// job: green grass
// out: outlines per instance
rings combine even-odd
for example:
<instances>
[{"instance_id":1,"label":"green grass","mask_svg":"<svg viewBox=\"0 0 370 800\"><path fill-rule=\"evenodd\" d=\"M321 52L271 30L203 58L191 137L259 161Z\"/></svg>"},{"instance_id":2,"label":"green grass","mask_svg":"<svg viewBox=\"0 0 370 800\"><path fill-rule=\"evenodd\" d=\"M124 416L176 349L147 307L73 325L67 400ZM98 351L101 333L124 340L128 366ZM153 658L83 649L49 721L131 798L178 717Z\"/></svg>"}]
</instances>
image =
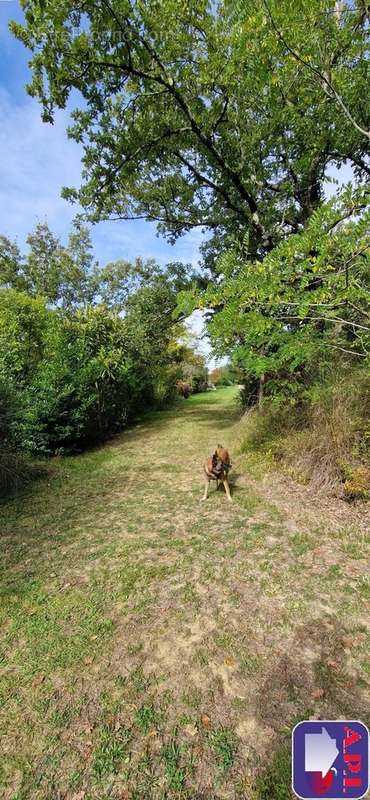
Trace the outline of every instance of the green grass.
<instances>
[{"instance_id":1,"label":"green grass","mask_svg":"<svg viewBox=\"0 0 370 800\"><path fill-rule=\"evenodd\" d=\"M290 745L287 744L279 749L274 755L272 760L266 768L258 777L256 783L255 800L291 800L292 796L291 787L291 754Z\"/></svg>"},{"instance_id":2,"label":"green grass","mask_svg":"<svg viewBox=\"0 0 370 800\"><path fill-rule=\"evenodd\" d=\"M364 576L364 577L360 579L357 583L357 588L362 598L366 600L370 600L370 581L368 576Z\"/></svg>"},{"instance_id":3,"label":"green grass","mask_svg":"<svg viewBox=\"0 0 370 800\"><path fill-rule=\"evenodd\" d=\"M359 619L370 594L365 568L370 542L351 525L339 530L336 522L325 518L318 524L316 507L299 515L293 496L290 509L273 488L273 476L254 452L241 457L236 451L239 412L233 387L179 401L174 408L144 417L137 426L92 452L50 462L48 477L0 505L2 557L0 567L0 722L3 755L0 767L1 800L50 800L85 792L84 800L96 800L121 795L133 800L191 800L210 788L214 800L233 793L238 800L284 800L289 797L290 775L284 749L269 762L257 752L252 771L245 759L254 727L268 736L271 729L288 731L304 711L312 688L321 685L330 701L329 713L339 716L344 703L355 711L365 703L369 630ZM228 505L222 492L211 491L207 503L200 502L203 487L202 462L219 441L230 448L236 473L233 503ZM361 637L351 651L354 668L361 671L361 679L354 686L341 658L341 638L354 632ZM338 554L338 564L302 565L302 557L318 544ZM358 572L348 580L346 572L356 541L359 547ZM327 662L339 660L337 672ZM345 608L348 632L343 626Z\"/></svg>"},{"instance_id":4,"label":"green grass","mask_svg":"<svg viewBox=\"0 0 370 800\"><path fill-rule=\"evenodd\" d=\"M140 732L145 735L149 732L150 728L158 722L160 718L158 714L154 709L152 705L147 705L143 704L135 713L135 720Z\"/></svg>"},{"instance_id":5,"label":"green grass","mask_svg":"<svg viewBox=\"0 0 370 800\"><path fill-rule=\"evenodd\" d=\"M235 734L232 730L223 728L213 732L210 737L210 745L213 751L218 769L224 771L229 770L233 765L236 753L237 746Z\"/></svg>"},{"instance_id":6,"label":"green grass","mask_svg":"<svg viewBox=\"0 0 370 800\"><path fill-rule=\"evenodd\" d=\"M113 731L107 724L100 730L98 743L94 753L92 768L92 773L94 778L99 781L107 775L117 772L123 760L129 762L129 757L128 744L130 740L130 736L129 732L123 730Z\"/></svg>"},{"instance_id":7,"label":"green grass","mask_svg":"<svg viewBox=\"0 0 370 800\"><path fill-rule=\"evenodd\" d=\"M185 781L185 770L180 764L180 749L178 744L175 739L171 739L168 743L163 746L161 754L169 787L174 790L177 791L181 790Z\"/></svg>"},{"instance_id":8,"label":"green grass","mask_svg":"<svg viewBox=\"0 0 370 800\"><path fill-rule=\"evenodd\" d=\"M300 556L303 555L315 547L315 543L314 538L306 534L297 533L293 535L290 539L290 543L293 551L296 556Z\"/></svg>"},{"instance_id":9,"label":"green grass","mask_svg":"<svg viewBox=\"0 0 370 800\"><path fill-rule=\"evenodd\" d=\"M243 674L252 676L258 672L260 667L260 660L257 656L248 654L242 656L240 660L240 668Z\"/></svg>"}]
</instances>

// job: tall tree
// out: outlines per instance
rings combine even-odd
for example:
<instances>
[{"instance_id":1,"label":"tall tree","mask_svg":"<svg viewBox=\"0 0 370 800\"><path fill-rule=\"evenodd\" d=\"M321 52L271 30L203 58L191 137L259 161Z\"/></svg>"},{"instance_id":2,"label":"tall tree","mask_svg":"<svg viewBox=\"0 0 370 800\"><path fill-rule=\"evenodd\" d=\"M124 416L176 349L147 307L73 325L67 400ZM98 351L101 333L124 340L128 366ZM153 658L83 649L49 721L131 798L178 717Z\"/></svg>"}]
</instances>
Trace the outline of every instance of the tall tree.
<instances>
[{"instance_id":1,"label":"tall tree","mask_svg":"<svg viewBox=\"0 0 370 800\"><path fill-rule=\"evenodd\" d=\"M71 0L56 4L37 0L22 0L26 25L12 24L13 32L34 52L31 61L33 76L28 90L41 101L44 121L52 121L55 107L65 107L73 89L83 97L79 108L75 108L69 135L85 146L83 182L81 189L65 189L65 196L81 203L93 220L112 218L154 220L171 241L198 225L211 231L211 254L231 238L241 239L249 230L248 251L251 258L261 258L283 238L302 229L322 199L323 180L328 162L350 163L359 174L369 174L369 111L365 101L367 12L362 4L344 0L339 9L336 0L297 0L296 4L271 0L251 0L247 3L224 0L218 4L201 0L132 3L127 0L87 0L80 6Z\"/></svg>"},{"instance_id":2,"label":"tall tree","mask_svg":"<svg viewBox=\"0 0 370 800\"><path fill-rule=\"evenodd\" d=\"M32 296L42 296L52 305L58 305L66 308L91 302L98 289L96 279L98 274L97 263L93 261L91 240L88 228L77 219L73 223L67 246L63 246L60 241L52 232L46 222L38 223L33 231L27 236L28 254L21 254L18 245L4 236L0 236L0 287L23 291Z\"/></svg>"},{"instance_id":3,"label":"tall tree","mask_svg":"<svg viewBox=\"0 0 370 800\"><path fill-rule=\"evenodd\" d=\"M64 253L58 238L54 236L46 222L37 224L34 231L28 235L27 240L29 247L29 253L26 260L25 269L31 290L33 294L45 296L50 302L54 303L58 301L60 297L62 265Z\"/></svg>"},{"instance_id":4,"label":"tall tree","mask_svg":"<svg viewBox=\"0 0 370 800\"><path fill-rule=\"evenodd\" d=\"M0 288L14 288L20 290L28 290L28 282L24 273L24 260L21 254L17 243L13 242L6 236L0 234Z\"/></svg>"},{"instance_id":5,"label":"tall tree","mask_svg":"<svg viewBox=\"0 0 370 800\"><path fill-rule=\"evenodd\" d=\"M78 217L73 222L72 229L69 235L67 248L65 248L65 268L62 278L62 287L63 301L65 305L70 305L74 303L84 304L92 301L95 291L94 278L94 274L98 268L98 262L94 260L92 252L92 243L89 229L86 225L82 224Z\"/></svg>"},{"instance_id":6,"label":"tall tree","mask_svg":"<svg viewBox=\"0 0 370 800\"><path fill-rule=\"evenodd\" d=\"M112 308L122 311L127 305L130 295L136 291L141 285L155 276L160 274L160 269L154 259L150 259L144 260L139 257L133 262L122 259L106 264L102 269L97 268L94 273L95 291L103 303Z\"/></svg>"},{"instance_id":7,"label":"tall tree","mask_svg":"<svg viewBox=\"0 0 370 800\"><path fill-rule=\"evenodd\" d=\"M340 196L324 203L311 217L303 231L283 241L260 262L249 262L240 247L224 253L217 262L218 280L209 284L205 292L197 289L179 294L178 305L184 315L200 307L214 309L208 330L216 354L223 356L232 353L234 364L241 367L260 387L260 401L265 390L274 395L297 397L321 370L321 377L334 360L367 368L370 361L370 195L364 188L353 189L349 185Z\"/></svg>"}]
</instances>

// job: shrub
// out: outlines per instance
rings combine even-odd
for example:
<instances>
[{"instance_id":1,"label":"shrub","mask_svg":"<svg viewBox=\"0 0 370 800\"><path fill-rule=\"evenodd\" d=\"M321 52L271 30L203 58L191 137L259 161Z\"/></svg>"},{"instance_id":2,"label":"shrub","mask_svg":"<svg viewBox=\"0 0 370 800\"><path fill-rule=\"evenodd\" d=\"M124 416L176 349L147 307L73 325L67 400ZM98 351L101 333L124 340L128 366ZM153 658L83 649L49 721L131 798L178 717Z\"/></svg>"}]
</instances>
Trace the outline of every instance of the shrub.
<instances>
[{"instance_id":1,"label":"shrub","mask_svg":"<svg viewBox=\"0 0 370 800\"><path fill-rule=\"evenodd\" d=\"M31 479L35 472L31 467L24 455L14 450L8 448L0 447L0 498L8 494L17 490Z\"/></svg>"},{"instance_id":2,"label":"shrub","mask_svg":"<svg viewBox=\"0 0 370 800\"><path fill-rule=\"evenodd\" d=\"M193 392L192 386L190 384L183 381L179 380L176 384L177 391L179 395L188 398Z\"/></svg>"},{"instance_id":3,"label":"shrub","mask_svg":"<svg viewBox=\"0 0 370 800\"><path fill-rule=\"evenodd\" d=\"M39 365L32 382L25 390L22 422L17 429L23 447L34 452L46 454L71 450L99 440L123 426L127 419L140 389L135 378L135 369L125 349L125 326L120 318L108 313L105 308L91 308L78 312L71 318L55 315L44 340L45 356Z\"/></svg>"},{"instance_id":4,"label":"shrub","mask_svg":"<svg viewBox=\"0 0 370 800\"><path fill-rule=\"evenodd\" d=\"M45 298L33 297L13 289L0 289L0 380L9 382L17 399L17 412L11 421L12 443L2 443L4 480L9 481L21 459L19 453L24 450L37 455L49 455L79 450L106 437L123 428L127 421L148 407L163 407L176 395L176 381L182 374L182 368L173 355L176 350L176 334L172 319L174 291L165 275L160 275L150 284L143 286L129 296L125 310L122 315L102 305L65 309L48 307ZM199 357L193 354L194 367L198 378L203 368Z\"/></svg>"},{"instance_id":5,"label":"shrub","mask_svg":"<svg viewBox=\"0 0 370 800\"><path fill-rule=\"evenodd\" d=\"M52 312L48 311L43 298L32 298L23 292L18 292L12 289L0 289L0 375L5 381L11 379L18 382L30 381L43 355L43 344L46 331L52 317Z\"/></svg>"},{"instance_id":6,"label":"shrub","mask_svg":"<svg viewBox=\"0 0 370 800\"><path fill-rule=\"evenodd\" d=\"M240 391L240 404L242 408L248 408L253 407L253 405L257 403L258 395L258 390L259 380L251 376L246 375L242 380L242 387Z\"/></svg>"},{"instance_id":7,"label":"shrub","mask_svg":"<svg viewBox=\"0 0 370 800\"><path fill-rule=\"evenodd\" d=\"M168 365L158 368L153 379L152 387L154 404L158 407L161 408L165 407L168 403L172 402L178 393L177 380L179 369L172 366Z\"/></svg>"}]
</instances>

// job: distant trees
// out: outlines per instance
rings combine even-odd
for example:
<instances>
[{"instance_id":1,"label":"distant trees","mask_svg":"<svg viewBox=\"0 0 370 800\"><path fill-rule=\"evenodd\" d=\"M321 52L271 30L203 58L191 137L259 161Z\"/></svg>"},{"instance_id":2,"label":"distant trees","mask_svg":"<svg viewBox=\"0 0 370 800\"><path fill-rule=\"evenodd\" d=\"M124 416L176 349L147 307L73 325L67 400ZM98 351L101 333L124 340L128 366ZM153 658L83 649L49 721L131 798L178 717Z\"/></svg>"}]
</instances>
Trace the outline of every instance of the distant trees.
<instances>
[{"instance_id":1,"label":"distant trees","mask_svg":"<svg viewBox=\"0 0 370 800\"><path fill-rule=\"evenodd\" d=\"M231 364L226 364L226 365L219 367L214 368L210 373L209 378L211 383L221 386L226 386L235 384L241 381L243 377L241 373Z\"/></svg>"},{"instance_id":2,"label":"distant trees","mask_svg":"<svg viewBox=\"0 0 370 800\"><path fill-rule=\"evenodd\" d=\"M0 236L0 287L11 288L26 292L29 296L42 296L51 304L67 308L92 301L95 290L92 271L93 265L90 236L87 227L75 221L66 247L62 245L58 238L51 232L47 223L43 222L36 225L35 229L27 238L28 251L26 255L22 255L17 245L4 236Z\"/></svg>"},{"instance_id":3,"label":"distant trees","mask_svg":"<svg viewBox=\"0 0 370 800\"><path fill-rule=\"evenodd\" d=\"M178 346L177 357L181 366L181 380L178 386L182 394L186 391L193 393L201 392L206 390L208 383L208 369L206 365L206 360L204 356L196 351L192 346L183 342Z\"/></svg>"}]
</instances>

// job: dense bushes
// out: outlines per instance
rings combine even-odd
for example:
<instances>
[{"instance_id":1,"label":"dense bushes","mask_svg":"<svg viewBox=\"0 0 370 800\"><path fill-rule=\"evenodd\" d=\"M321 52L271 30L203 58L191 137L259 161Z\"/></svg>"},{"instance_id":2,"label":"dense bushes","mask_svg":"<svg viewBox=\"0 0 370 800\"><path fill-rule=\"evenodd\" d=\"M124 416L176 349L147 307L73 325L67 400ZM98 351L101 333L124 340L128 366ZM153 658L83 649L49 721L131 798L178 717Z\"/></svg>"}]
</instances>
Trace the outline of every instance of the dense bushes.
<instances>
[{"instance_id":1,"label":"dense bushes","mask_svg":"<svg viewBox=\"0 0 370 800\"><path fill-rule=\"evenodd\" d=\"M200 369L198 357L178 343L184 327L172 319L178 290L191 279L191 270L175 262L162 269L152 260L118 261L102 269L93 261L88 230L76 222L65 248L44 223L28 237L29 252L23 255L15 244L0 235L0 490L6 490L22 481L28 467L24 453L42 456L76 451L103 439L124 426L128 420L145 408L162 407L175 396L177 383L192 359Z\"/></svg>"},{"instance_id":2,"label":"dense bushes","mask_svg":"<svg viewBox=\"0 0 370 800\"><path fill-rule=\"evenodd\" d=\"M77 312L68 319L56 313L45 335L43 357L34 373L33 380L24 390L24 416L19 432L23 446L36 452L47 453L75 449L103 438L109 433L123 426L135 402L138 389L129 355L123 321L98 307Z\"/></svg>"},{"instance_id":3,"label":"dense bushes","mask_svg":"<svg viewBox=\"0 0 370 800\"><path fill-rule=\"evenodd\" d=\"M75 270L70 252L60 247L52 254L43 247L43 237L39 247L32 250L32 259L23 257L8 245L1 250L0 277L4 280L0 293L0 493L22 484L31 470L25 454L44 456L76 451L101 440L121 428L144 408L162 407L176 395L176 384L185 369L184 352L178 340L184 329L172 319L178 282L183 285L183 267L172 264L163 271L154 262L112 265L114 280L109 289L104 272L104 292L109 294L109 305L102 304L99 292L99 271ZM56 303L49 292L37 295L36 276L40 284L43 263L51 254L50 280L59 289ZM63 291L66 262L76 281L76 298L83 292L84 303L72 302L69 283L64 297ZM41 248L43 260L38 275L36 255ZM80 260L89 261L88 247L84 257L80 245L78 251ZM30 282L28 266L32 261L34 284ZM83 284L79 288L77 278L79 273ZM91 287L86 294L87 281Z\"/></svg>"},{"instance_id":4,"label":"dense bushes","mask_svg":"<svg viewBox=\"0 0 370 800\"><path fill-rule=\"evenodd\" d=\"M137 313L133 324L130 314L123 318L101 306L79 309L67 315L59 310L49 310L41 300L34 300L12 290L3 290L0 295L0 378L7 379L8 391L4 421L7 426L7 440L10 423L12 430L11 443L16 444L18 448L39 454L50 454L78 449L96 441L121 428L130 417L146 405L163 404L174 393L176 372L170 363L165 340L157 338L151 346L143 327L141 341ZM140 347L148 360L148 368L144 370ZM16 408L18 413L9 421L10 408Z\"/></svg>"}]
</instances>

